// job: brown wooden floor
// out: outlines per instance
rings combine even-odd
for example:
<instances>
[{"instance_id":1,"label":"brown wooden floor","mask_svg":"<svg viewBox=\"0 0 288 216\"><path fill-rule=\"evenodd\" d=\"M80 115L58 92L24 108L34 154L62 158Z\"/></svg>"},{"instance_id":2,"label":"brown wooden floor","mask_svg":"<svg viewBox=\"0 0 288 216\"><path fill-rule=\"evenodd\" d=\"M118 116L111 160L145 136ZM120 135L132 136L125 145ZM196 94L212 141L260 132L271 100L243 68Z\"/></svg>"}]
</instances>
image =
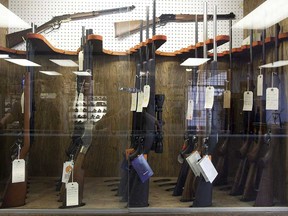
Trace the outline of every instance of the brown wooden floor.
<instances>
[{"instance_id":1,"label":"brown wooden floor","mask_svg":"<svg viewBox=\"0 0 288 216\"><path fill-rule=\"evenodd\" d=\"M84 200L85 206L67 209L58 209L62 205L58 201L58 192L55 191L55 178L31 178L29 190L25 206L12 209L0 209L0 215L21 215L25 214L32 215L115 215L153 215L157 214L166 215L177 215L181 216L188 215L201 215L205 216L216 215L218 216L223 215L257 215L288 215L288 208L279 206L263 208L253 207L253 202L243 202L239 201L239 197L229 196L228 191L222 190L218 187L214 187L213 194L213 206L208 208L190 208L191 202L180 202L180 197L172 196L172 191L165 190L174 186L159 186L159 184L176 182L176 178L170 178L169 182L156 183L157 178L152 178L150 182L149 207L145 208L126 208L126 203L120 201L120 197L116 196L116 192L114 191L117 187L117 178L85 178Z\"/></svg>"}]
</instances>

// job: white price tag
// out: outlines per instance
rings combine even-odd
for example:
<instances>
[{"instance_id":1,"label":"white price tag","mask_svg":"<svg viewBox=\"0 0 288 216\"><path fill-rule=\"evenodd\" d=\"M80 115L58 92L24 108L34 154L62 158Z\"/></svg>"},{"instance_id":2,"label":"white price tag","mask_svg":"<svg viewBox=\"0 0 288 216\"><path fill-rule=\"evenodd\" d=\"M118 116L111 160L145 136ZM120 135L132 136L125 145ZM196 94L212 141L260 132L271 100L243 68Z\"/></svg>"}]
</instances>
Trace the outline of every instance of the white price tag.
<instances>
[{"instance_id":1,"label":"white price tag","mask_svg":"<svg viewBox=\"0 0 288 216\"><path fill-rule=\"evenodd\" d=\"M267 88L266 91L266 110L278 110L279 104L279 92L278 88L272 87L274 88Z\"/></svg>"},{"instance_id":2,"label":"white price tag","mask_svg":"<svg viewBox=\"0 0 288 216\"><path fill-rule=\"evenodd\" d=\"M78 53L78 59L79 71L83 71L84 56L84 54L82 50Z\"/></svg>"},{"instance_id":3,"label":"white price tag","mask_svg":"<svg viewBox=\"0 0 288 216\"><path fill-rule=\"evenodd\" d=\"M79 187L77 182L70 182L66 184L66 205L68 206L72 206L79 205Z\"/></svg>"},{"instance_id":4,"label":"white price tag","mask_svg":"<svg viewBox=\"0 0 288 216\"><path fill-rule=\"evenodd\" d=\"M193 118L194 103L195 102L191 99L189 100L188 101L187 108L186 119L188 120L192 120Z\"/></svg>"},{"instance_id":5,"label":"white price tag","mask_svg":"<svg viewBox=\"0 0 288 216\"><path fill-rule=\"evenodd\" d=\"M230 108L231 106L231 91L230 90L226 90L225 92L224 90L224 97L223 104L223 108Z\"/></svg>"},{"instance_id":6,"label":"white price tag","mask_svg":"<svg viewBox=\"0 0 288 216\"><path fill-rule=\"evenodd\" d=\"M199 167L200 167L201 173L205 179L206 182L208 182L212 183L216 177L217 177L218 173L213 164L209 158L210 157L206 155L206 156L201 159L198 163Z\"/></svg>"},{"instance_id":7,"label":"white price tag","mask_svg":"<svg viewBox=\"0 0 288 216\"><path fill-rule=\"evenodd\" d=\"M204 108L212 109L214 101L214 87L212 86L208 86L207 88L206 86L205 97L205 104Z\"/></svg>"},{"instance_id":8,"label":"white price tag","mask_svg":"<svg viewBox=\"0 0 288 216\"><path fill-rule=\"evenodd\" d=\"M131 109L130 110L132 111L136 111L137 107L137 93L132 93L131 96Z\"/></svg>"},{"instance_id":9,"label":"white price tag","mask_svg":"<svg viewBox=\"0 0 288 216\"><path fill-rule=\"evenodd\" d=\"M137 108L136 112L142 112L143 108L142 104L143 104L144 93L142 92L138 92L138 99Z\"/></svg>"},{"instance_id":10,"label":"white price tag","mask_svg":"<svg viewBox=\"0 0 288 216\"><path fill-rule=\"evenodd\" d=\"M25 160L23 159L17 159L12 162L12 183L24 182L25 180Z\"/></svg>"},{"instance_id":11,"label":"white price tag","mask_svg":"<svg viewBox=\"0 0 288 216\"><path fill-rule=\"evenodd\" d=\"M243 101L243 111L252 111L253 105L253 92L251 91L246 91L244 92Z\"/></svg>"},{"instance_id":12,"label":"white price tag","mask_svg":"<svg viewBox=\"0 0 288 216\"><path fill-rule=\"evenodd\" d=\"M201 158L200 153L199 155L198 151L196 151L194 152L187 157L186 160L193 172L196 176L200 176L200 168L198 164L197 164L198 162Z\"/></svg>"},{"instance_id":13,"label":"white price tag","mask_svg":"<svg viewBox=\"0 0 288 216\"><path fill-rule=\"evenodd\" d=\"M261 73L259 76L258 74L257 81L257 96L263 96L263 76Z\"/></svg>"},{"instance_id":14,"label":"white price tag","mask_svg":"<svg viewBox=\"0 0 288 216\"><path fill-rule=\"evenodd\" d=\"M71 173L73 168L73 164L75 164L71 161L67 161L63 163L62 179L63 184L64 183L68 183L68 182L70 178Z\"/></svg>"},{"instance_id":15,"label":"white price tag","mask_svg":"<svg viewBox=\"0 0 288 216\"><path fill-rule=\"evenodd\" d=\"M145 85L143 89L143 100L142 107L147 107L149 103L150 97L150 87L149 85Z\"/></svg>"}]
</instances>

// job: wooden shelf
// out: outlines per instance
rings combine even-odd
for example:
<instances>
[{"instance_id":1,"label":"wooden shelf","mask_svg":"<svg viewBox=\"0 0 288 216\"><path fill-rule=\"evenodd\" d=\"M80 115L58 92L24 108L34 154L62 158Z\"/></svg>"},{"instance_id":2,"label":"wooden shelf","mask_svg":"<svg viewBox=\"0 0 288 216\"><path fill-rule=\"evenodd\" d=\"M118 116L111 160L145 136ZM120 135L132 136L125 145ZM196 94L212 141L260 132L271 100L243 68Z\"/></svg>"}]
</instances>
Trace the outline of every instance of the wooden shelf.
<instances>
[{"instance_id":1,"label":"wooden shelf","mask_svg":"<svg viewBox=\"0 0 288 216\"><path fill-rule=\"evenodd\" d=\"M10 54L15 55L26 55L26 51L12 49L0 46L0 54L5 54L12 55Z\"/></svg>"},{"instance_id":2,"label":"wooden shelf","mask_svg":"<svg viewBox=\"0 0 288 216\"><path fill-rule=\"evenodd\" d=\"M36 55L37 54L55 54L72 55L77 55L77 51L69 51L56 48L52 45L50 43L44 36L40 34L30 33L28 34L27 35L27 40L30 40L34 47Z\"/></svg>"}]
</instances>

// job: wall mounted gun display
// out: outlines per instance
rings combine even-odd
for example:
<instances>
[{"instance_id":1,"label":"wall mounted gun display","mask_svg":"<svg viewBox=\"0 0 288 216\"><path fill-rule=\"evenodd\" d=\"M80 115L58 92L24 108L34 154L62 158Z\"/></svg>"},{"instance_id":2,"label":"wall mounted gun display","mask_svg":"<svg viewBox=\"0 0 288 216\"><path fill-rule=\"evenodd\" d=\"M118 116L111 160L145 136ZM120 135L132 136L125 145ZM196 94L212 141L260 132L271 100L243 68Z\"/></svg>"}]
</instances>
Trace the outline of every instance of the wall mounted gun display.
<instances>
[{"instance_id":1,"label":"wall mounted gun display","mask_svg":"<svg viewBox=\"0 0 288 216\"><path fill-rule=\"evenodd\" d=\"M47 30L52 31L60 28L63 23L85 19L94 18L98 16L110 14L128 12L134 9L136 7L132 5L132 6L118 8L103 10L87 12L83 12L71 14L66 14L58 16L53 17L52 19L36 28L34 33L39 33L47 31ZM26 39L27 34L32 32L32 29L28 29L24 30L12 33L6 35L6 46L9 48L15 47L17 45L23 42L23 38Z\"/></svg>"}]
</instances>

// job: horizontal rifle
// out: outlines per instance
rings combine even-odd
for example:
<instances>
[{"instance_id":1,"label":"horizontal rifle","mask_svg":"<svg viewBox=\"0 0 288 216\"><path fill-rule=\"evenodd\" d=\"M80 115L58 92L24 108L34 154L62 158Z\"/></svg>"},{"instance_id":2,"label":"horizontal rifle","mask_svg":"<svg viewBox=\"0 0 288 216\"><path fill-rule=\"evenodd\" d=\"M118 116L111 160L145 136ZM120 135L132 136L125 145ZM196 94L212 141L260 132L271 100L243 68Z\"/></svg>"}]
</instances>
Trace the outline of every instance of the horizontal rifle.
<instances>
[{"instance_id":1,"label":"horizontal rifle","mask_svg":"<svg viewBox=\"0 0 288 216\"><path fill-rule=\"evenodd\" d=\"M155 21L157 26L163 26L167 24L169 22L195 22L197 21L202 22L203 20L203 15L191 14L162 14L162 15L158 17L157 16ZM143 28L147 27L147 22L142 20L132 20L130 21L126 21L116 22L114 23L115 31L115 37L119 37L126 36L130 34L135 33L141 29L141 25L143 22ZM217 19L220 20L224 20L235 19L235 14L231 12L232 13L226 14L221 14L217 15ZM207 15L207 19L209 20L213 20L213 15ZM148 24L150 28L153 24L153 20L149 20Z\"/></svg>"},{"instance_id":2,"label":"horizontal rifle","mask_svg":"<svg viewBox=\"0 0 288 216\"><path fill-rule=\"evenodd\" d=\"M66 14L58 16L53 17L52 19L45 23L35 29L35 33L39 33L44 32L48 30L52 31L60 28L62 23L63 23L85 19L93 18L102 15L103 15L126 12L133 10L136 7L132 5L132 6L118 8L110 9L95 11L87 12L83 12L71 14ZM24 30L20 31L19 31L9 34L6 35L6 47L11 48L23 42L23 37L25 40L27 34L32 32L32 28Z\"/></svg>"}]
</instances>

